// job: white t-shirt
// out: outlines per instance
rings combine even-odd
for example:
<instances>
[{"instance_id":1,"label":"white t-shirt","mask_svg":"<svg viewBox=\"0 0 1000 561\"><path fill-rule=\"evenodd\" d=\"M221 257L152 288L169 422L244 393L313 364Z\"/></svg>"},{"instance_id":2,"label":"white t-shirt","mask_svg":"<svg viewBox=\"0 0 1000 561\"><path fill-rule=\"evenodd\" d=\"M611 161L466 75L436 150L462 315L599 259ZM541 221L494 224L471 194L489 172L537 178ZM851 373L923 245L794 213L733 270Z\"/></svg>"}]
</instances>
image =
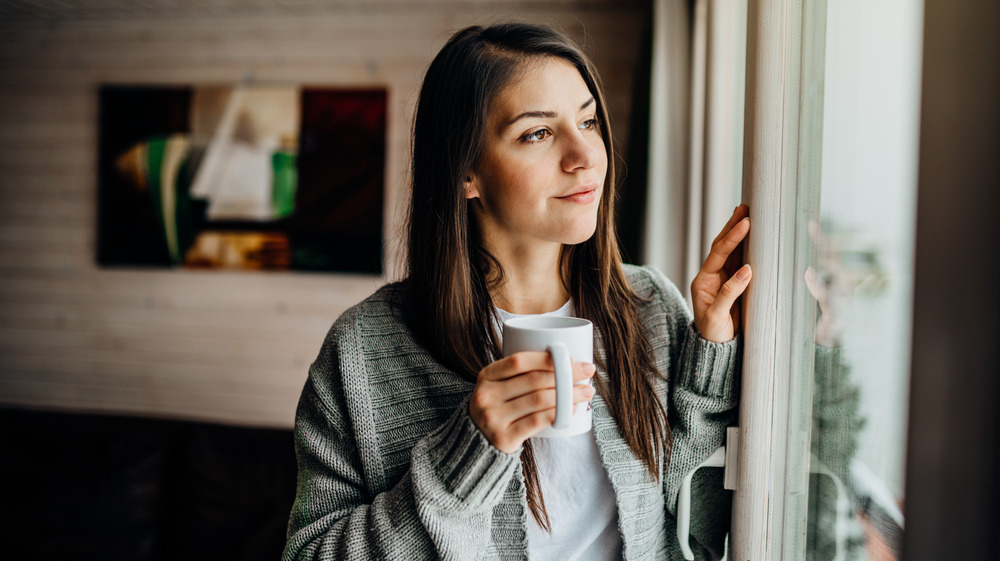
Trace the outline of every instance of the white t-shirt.
<instances>
[{"instance_id":1,"label":"white t-shirt","mask_svg":"<svg viewBox=\"0 0 1000 561\"><path fill-rule=\"evenodd\" d=\"M618 511L614 491L600 457L593 430L580 435L556 438L532 438L541 489L552 532L548 534L540 528L529 510L527 531L529 559L547 560L552 559L579 561L605 561L622 559L623 544L618 526ZM572 300L557 310L541 315L571 317L573 313ZM497 309L500 322L521 316Z\"/></svg>"}]
</instances>

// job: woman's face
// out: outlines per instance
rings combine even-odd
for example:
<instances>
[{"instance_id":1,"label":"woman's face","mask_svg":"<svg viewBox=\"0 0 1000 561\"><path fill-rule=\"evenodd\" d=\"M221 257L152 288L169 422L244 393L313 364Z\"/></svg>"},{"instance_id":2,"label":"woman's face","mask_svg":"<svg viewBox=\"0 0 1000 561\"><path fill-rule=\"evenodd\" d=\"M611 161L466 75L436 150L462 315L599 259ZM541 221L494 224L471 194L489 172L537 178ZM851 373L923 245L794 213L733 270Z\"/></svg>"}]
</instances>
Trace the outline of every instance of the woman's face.
<instances>
[{"instance_id":1,"label":"woman's face","mask_svg":"<svg viewBox=\"0 0 1000 561\"><path fill-rule=\"evenodd\" d=\"M597 116L597 103L577 69L565 60L551 57L531 62L521 77L498 94L488 115L484 147L472 176L465 186L467 198L476 199L473 205L484 240L491 249L523 250L539 244L576 244L588 240L594 233L608 162Z\"/></svg>"}]
</instances>

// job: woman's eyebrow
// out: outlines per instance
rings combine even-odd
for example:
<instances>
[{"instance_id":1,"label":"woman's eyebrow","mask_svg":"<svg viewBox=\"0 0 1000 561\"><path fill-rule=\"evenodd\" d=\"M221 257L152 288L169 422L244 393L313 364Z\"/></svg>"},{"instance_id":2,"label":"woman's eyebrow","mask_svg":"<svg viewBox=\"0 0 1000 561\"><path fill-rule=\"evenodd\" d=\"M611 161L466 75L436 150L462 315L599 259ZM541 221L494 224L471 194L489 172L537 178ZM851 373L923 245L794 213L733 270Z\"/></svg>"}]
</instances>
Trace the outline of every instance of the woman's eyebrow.
<instances>
[{"instance_id":1,"label":"woman's eyebrow","mask_svg":"<svg viewBox=\"0 0 1000 561\"><path fill-rule=\"evenodd\" d=\"M558 113L553 111L527 111L516 116L508 121L504 126L505 129L509 127L519 120L525 118L549 118L549 119L558 117ZM580 106L579 110L583 110L595 103L595 97L591 97Z\"/></svg>"},{"instance_id":2,"label":"woman's eyebrow","mask_svg":"<svg viewBox=\"0 0 1000 561\"><path fill-rule=\"evenodd\" d=\"M516 122L524 118L556 118L559 113L552 111L528 111L523 113L522 113L511 119L505 124L504 128L508 128Z\"/></svg>"}]
</instances>

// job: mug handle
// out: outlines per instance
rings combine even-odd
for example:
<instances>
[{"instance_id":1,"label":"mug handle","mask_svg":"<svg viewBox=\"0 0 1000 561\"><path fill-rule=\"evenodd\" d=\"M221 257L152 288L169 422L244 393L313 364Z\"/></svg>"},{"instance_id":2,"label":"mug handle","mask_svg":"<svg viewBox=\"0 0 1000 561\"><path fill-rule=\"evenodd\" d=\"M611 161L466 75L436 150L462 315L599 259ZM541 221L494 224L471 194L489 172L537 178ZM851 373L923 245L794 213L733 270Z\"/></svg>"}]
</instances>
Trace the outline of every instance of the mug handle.
<instances>
[{"instance_id":1,"label":"mug handle","mask_svg":"<svg viewBox=\"0 0 1000 561\"><path fill-rule=\"evenodd\" d=\"M573 405L572 401L573 395L572 362L567 348L564 343L554 342L547 349L553 359L556 382L556 415L553 428L559 430L569 428L573 411Z\"/></svg>"}]
</instances>

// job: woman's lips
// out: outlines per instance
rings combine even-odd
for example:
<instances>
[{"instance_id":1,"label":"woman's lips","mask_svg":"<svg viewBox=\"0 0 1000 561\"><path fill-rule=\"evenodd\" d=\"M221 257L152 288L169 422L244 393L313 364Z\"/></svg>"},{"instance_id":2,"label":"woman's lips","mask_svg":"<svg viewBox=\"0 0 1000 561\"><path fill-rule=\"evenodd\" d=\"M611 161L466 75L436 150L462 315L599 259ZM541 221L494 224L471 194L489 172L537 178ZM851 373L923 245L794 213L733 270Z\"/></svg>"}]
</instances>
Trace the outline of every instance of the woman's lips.
<instances>
[{"instance_id":1,"label":"woman's lips","mask_svg":"<svg viewBox=\"0 0 1000 561\"><path fill-rule=\"evenodd\" d=\"M584 204L594 202L598 192L597 188L589 188L585 190L578 191L568 195L556 198L559 200L568 202Z\"/></svg>"}]
</instances>

